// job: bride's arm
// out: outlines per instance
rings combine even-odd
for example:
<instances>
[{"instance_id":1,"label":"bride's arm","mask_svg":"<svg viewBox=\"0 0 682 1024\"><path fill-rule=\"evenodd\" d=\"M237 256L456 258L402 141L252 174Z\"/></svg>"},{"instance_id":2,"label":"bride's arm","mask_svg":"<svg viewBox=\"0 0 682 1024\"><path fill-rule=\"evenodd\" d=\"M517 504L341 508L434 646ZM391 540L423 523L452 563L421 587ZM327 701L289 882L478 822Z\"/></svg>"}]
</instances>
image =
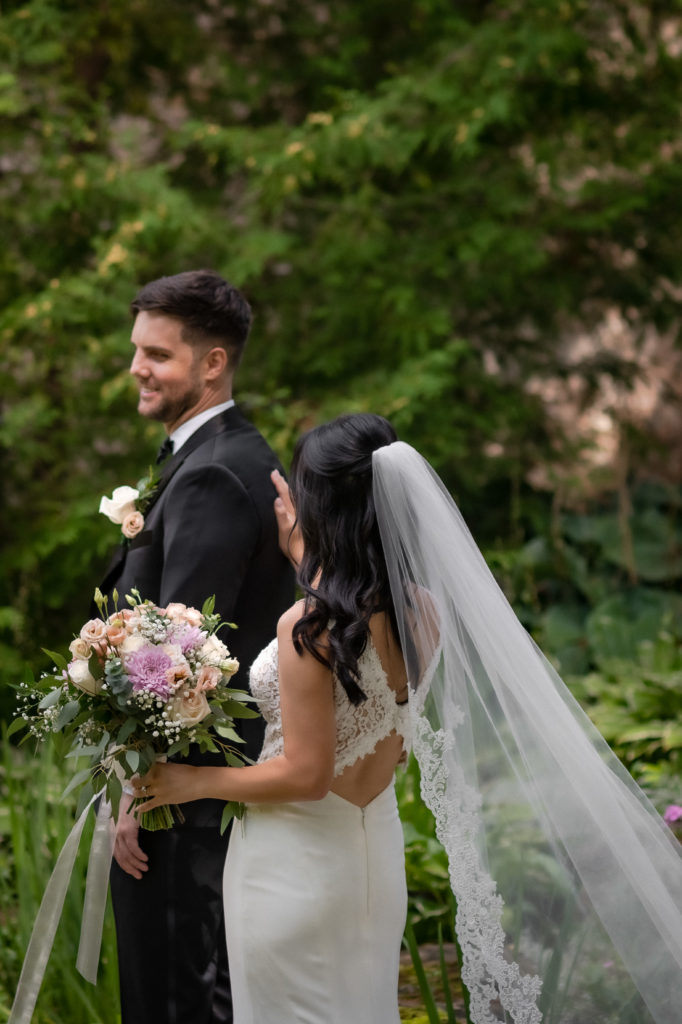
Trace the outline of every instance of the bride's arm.
<instances>
[{"instance_id":1,"label":"bride's arm","mask_svg":"<svg viewBox=\"0 0 682 1024\"><path fill-rule=\"evenodd\" d=\"M302 613L300 603L283 615L278 624L279 683L284 747L282 755L257 765L241 767L190 766L179 763L157 764L141 779L135 779L135 796L151 796L138 810L147 810L166 804L176 804L207 797L230 801L270 803L321 799L329 790L333 777L336 733L331 672L305 651L302 657L294 650L291 629Z\"/></svg>"}]
</instances>

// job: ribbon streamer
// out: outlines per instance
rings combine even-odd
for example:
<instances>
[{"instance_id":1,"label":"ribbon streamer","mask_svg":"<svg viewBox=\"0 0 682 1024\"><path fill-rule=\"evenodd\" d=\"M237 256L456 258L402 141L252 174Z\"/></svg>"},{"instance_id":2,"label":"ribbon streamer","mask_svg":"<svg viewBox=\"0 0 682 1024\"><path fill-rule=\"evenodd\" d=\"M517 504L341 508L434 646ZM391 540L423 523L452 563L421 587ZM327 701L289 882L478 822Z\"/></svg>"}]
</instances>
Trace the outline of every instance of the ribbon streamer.
<instances>
[{"instance_id":1,"label":"ribbon streamer","mask_svg":"<svg viewBox=\"0 0 682 1024\"><path fill-rule=\"evenodd\" d=\"M59 922L83 831L90 807L101 794L95 794L80 815L65 842L45 891L34 925L24 961L8 1024L30 1024ZM86 980L96 983L110 866L113 849L113 836L110 828L111 812L110 806L103 798L99 805L89 858L77 968Z\"/></svg>"}]
</instances>

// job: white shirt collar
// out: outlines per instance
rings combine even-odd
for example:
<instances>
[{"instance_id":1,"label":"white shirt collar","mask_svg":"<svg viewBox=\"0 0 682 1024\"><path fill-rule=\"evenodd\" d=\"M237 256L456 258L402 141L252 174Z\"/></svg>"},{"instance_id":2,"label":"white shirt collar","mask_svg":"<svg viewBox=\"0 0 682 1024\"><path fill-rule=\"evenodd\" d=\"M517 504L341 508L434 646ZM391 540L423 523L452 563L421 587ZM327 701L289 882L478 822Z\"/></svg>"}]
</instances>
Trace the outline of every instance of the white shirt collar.
<instances>
[{"instance_id":1,"label":"white shirt collar","mask_svg":"<svg viewBox=\"0 0 682 1024\"><path fill-rule=\"evenodd\" d=\"M183 423L174 431L169 436L173 443L173 454L175 454L196 430L206 422L222 412L236 405L233 398L201 412L192 417Z\"/></svg>"}]
</instances>

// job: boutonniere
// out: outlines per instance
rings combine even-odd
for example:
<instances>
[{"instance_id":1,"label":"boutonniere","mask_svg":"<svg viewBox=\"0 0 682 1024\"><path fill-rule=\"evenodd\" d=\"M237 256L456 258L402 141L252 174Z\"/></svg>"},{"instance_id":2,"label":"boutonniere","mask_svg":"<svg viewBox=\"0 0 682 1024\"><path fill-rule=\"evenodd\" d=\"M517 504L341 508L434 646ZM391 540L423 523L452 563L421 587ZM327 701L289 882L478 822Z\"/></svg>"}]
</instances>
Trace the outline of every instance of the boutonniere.
<instances>
[{"instance_id":1,"label":"boutonniere","mask_svg":"<svg viewBox=\"0 0 682 1024\"><path fill-rule=\"evenodd\" d=\"M104 496L100 500L99 512L107 516L110 521L121 526L121 530L125 539L129 540L135 537L144 527L145 521L144 517L158 486L159 480L154 470L150 468L148 475L138 482L137 487L123 486L114 489L111 498Z\"/></svg>"}]
</instances>

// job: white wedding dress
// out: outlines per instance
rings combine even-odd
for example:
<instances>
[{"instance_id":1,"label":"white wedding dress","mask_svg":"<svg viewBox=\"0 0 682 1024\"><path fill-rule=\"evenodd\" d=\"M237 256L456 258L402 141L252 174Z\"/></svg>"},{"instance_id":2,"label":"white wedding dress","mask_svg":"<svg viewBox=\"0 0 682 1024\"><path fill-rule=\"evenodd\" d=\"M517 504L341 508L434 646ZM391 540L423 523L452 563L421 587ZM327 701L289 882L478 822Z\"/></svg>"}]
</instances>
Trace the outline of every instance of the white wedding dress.
<instances>
[{"instance_id":1,"label":"white wedding dress","mask_svg":"<svg viewBox=\"0 0 682 1024\"><path fill-rule=\"evenodd\" d=\"M331 791L323 800L273 805L249 804L243 819L234 823L224 874L224 900L235 1024L398 1024L397 995L399 958L407 906L403 842L393 783L361 809ZM408 711L396 701L370 637L359 663L360 684L368 699L357 707L351 704L338 680L334 680L337 732L335 775L374 750L378 742L396 730L407 751ZM267 724L261 762L283 752L278 683L277 644L275 639L257 658L251 670L251 686Z\"/></svg>"}]
</instances>

